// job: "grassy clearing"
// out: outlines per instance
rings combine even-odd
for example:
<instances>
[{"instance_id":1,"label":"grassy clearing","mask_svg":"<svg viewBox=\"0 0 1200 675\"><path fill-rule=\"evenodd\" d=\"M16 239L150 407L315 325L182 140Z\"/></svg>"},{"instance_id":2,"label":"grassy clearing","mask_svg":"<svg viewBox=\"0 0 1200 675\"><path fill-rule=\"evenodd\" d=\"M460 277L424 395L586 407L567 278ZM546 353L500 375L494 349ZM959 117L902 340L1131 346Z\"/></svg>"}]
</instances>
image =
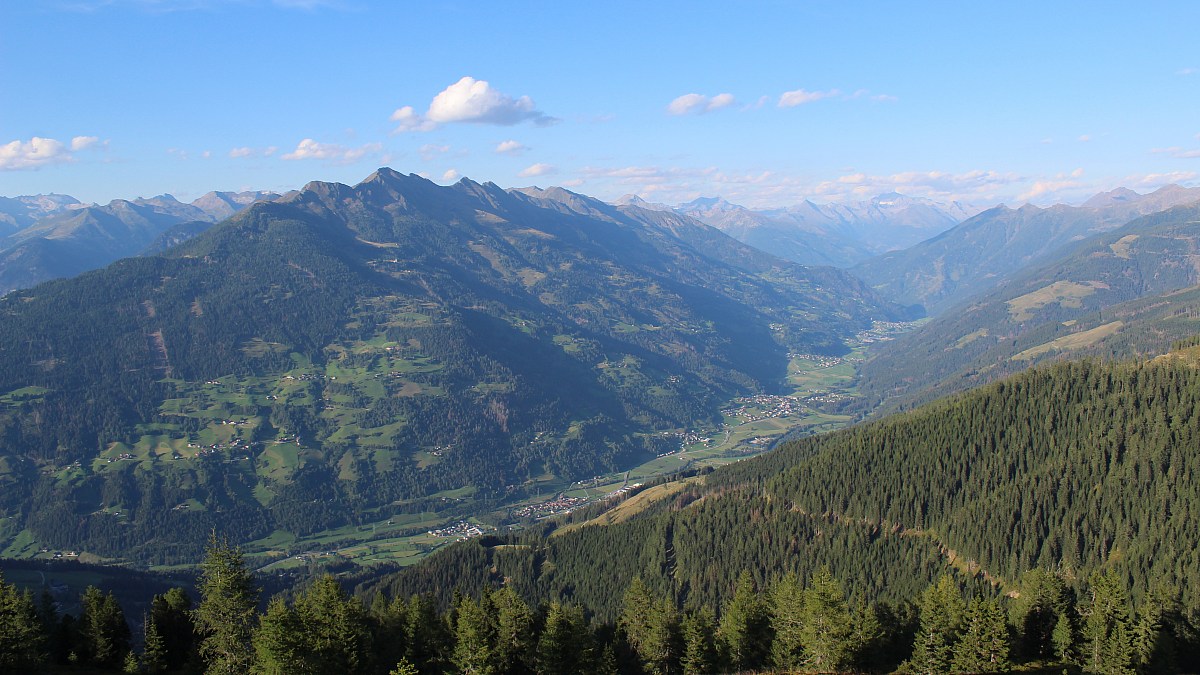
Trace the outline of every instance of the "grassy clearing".
<instances>
[{"instance_id":1,"label":"grassy clearing","mask_svg":"<svg viewBox=\"0 0 1200 675\"><path fill-rule=\"evenodd\" d=\"M1025 321L1031 319L1035 312L1051 304L1058 303L1063 307L1072 308L1080 308L1084 299L1093 294L1099 289L1106 289L1107 285L1097 281L1079 283L1068 281L1059 281L1040 289L1008 301L1009 313L1014 321Z\"/></svg>"},{"instance_id":2,"label":"grassy clearing","mask_svg":"<svg viewBox=\"0 0 1200 675\"><path fill-rule=\"evenodd\" d=\"M1088 330L1064 336L1038 346L1023 351L1010 358L1015 361L1024 360L1031 360L1047 353L1058 351L1068 351L1092 346L1101 340L1119 331L1125 324L1121 321L1114 321Z\"/></svg>"}]
</instances>

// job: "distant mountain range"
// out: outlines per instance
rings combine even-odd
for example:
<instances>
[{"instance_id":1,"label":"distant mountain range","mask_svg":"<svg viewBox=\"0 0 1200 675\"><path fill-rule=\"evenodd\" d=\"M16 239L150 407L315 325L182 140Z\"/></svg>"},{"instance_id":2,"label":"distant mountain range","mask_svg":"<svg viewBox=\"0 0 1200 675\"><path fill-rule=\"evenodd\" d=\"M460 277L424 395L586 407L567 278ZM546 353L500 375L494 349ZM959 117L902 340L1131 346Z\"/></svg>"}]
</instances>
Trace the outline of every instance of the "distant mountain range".
<instances>
[{"instance_id":1,"label":"distant mountain range","mask_svg":"<svg viewBox=\"0 0 1200 675\"><path fill-rule=\"evenodd\" d=\"M887 411L995 380L1047 359L1087 355L1123 358L1165 352L1172 342L1200 333L1200 204L1175 207L1133 220L1120 228L1091 237L1064 248L1038 264L1018 272L992 290L949 309L919 329L881 347L860 369L859 389L869 406L885 401Z\"/></svg>"},{"instance_id":2,"label":"distant mountain range","mask_svg":"<svg viewBox=\"0 0 1200 675\"><path fill-rule=\"evenodd\" d=\"M0 199L0 231L5 225L11 228L0 241L0 294L32 286L49 279L69 277L103 266L121 258L140 254L171 228L186 223L201 223L209 225L232 215L257 200L277 198L278 194L263 192L210 192L189 204L180 202L168 194L149 199L115 200L106 205L84 205L74 198L63 195L39 195ZM193 226L185 230L194 233L204 228Z\"/></svg>"},{"instance_id":3,"label":"distant mountain range","mask_svg":"<svg viewBox=\"0 0 1200 675\"><path fill-rule=\"evenodd\" d=\"M37 541L128 559L166 561L195 555L214 526L242 542L276 535L291 538L401 513L435 510L468 494L484 500L520 495L548 479L570 482L644 461L678 444L658 431L719 423L721 406L733 396L783 391L790 353L843 354L846 340L876 321L905 316L843 270L803 267L756 250L682 214L611 205L561 189L512 191L464 180L448 188L383 168L356 186L317 182L275 201L260 201L161 255L130 258L93 272L11 293L0 304L0 509L24 525L0 531L7 538L26 528ZM171 203L112 207L134 213L181 208Z\"/></svg>"},{"instance_id":4,"label":"distant mountain range","mask_svg":"<svg viewBox=\"0 0 1200 675\"><path fill-rule=\"evenodd\" d=\"M1121 226L1135 218L1176 206L1200 201L1200 189L1171 185L1144 195L1122 188L1097 195L1078 207L1059 205L1043 208L1027 204L1017 209L1001 205L978 214L937 236L905 249L878 256L855 265L851 271L889 299L905 304L922 304L931 315L940 314L967 298L985 292L1022 268L1048 261L1066 245Z\"/></svg>"},{"instance_id":5,"label":"distant mountain range","mask_svg":"<svg viewBox=\"0 0 1200 675\"><path fill-rule=\"evenodd\" d=\"M946 204L889 192L864 202L841 204L818 204L807 200L795 206L773 209L751 209L717 198L702 198L674 207L649 203L633 195L618 200L618 204L683 213L719 229L740 241L801 264L847 267L887 251L904 248L939 234L978 212L977 208L957 202Z\"/></svg>"}]
</instances>

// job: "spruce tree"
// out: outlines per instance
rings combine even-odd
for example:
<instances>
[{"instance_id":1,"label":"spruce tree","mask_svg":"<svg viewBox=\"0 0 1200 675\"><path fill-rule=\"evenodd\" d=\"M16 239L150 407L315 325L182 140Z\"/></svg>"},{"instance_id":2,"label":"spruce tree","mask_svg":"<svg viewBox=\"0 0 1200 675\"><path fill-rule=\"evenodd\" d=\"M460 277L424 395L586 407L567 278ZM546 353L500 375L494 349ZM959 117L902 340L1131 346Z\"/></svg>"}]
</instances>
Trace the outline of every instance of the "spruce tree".
<instances>
[{"instance_id":1,"label":"spruce tree","mask_svg":"<svg viewBox=\"0 0 1200 675\"><path fill-rule=\"evenodd\" d=\"M253 635L253 645L255 653L253 672L262 675L299 675L320 673L315 663L309 638L297 612L286 604L282 597L276 596L269 602L266 613L261 616L259 624Z\"/></svg>"},{"instance_id":2,"label":"spruce tree","mask_svg":"<svg viewBox=\"0 0 1200 675\"><path fill-rule=\"evenodd\" d=\"M495 629L485 608L468 597L464 597L459 603L455 617L455 643L452 660L459 672L465 675L494 675L497 671L495 663Z\"/></svg>"},{"instance_id":3,"label":"spruce tree","mask_svg":"<svg viewBox=\"0 0 1200 675\"><path fill-rule=\"evenodd\" d=\"M841 586L826 567L814 573L804 593L804 611L800 640L803 647L803 664L806 669L818 672L841 671L849 662L851 651L852 621Z\"/></svg>"},{"instance_id":4,"label":"spruce tree","mask_svg":"<svg viewBox=\"0 0 1200 675\"><path fill-rule=\"evenodd\" d=\"M952 667L955 672L985 673L1006 671L1009 666L1009 640L1007 623L998 599L989 599L975 598L970 604L964 617L961 636L954 648Z\"/></svg>"},{"instance_id":5,"label":"spruce tree","mask_svg":"<svg viewBox=\"0 0 1200 675\"><path fill-rule=\"evenodd\" d=\"M591 637L585 622L583 613L581 608L554 602L548 608L544 626L536 647L536 672L540 675L569 675L582 671L591 660Z\"/></svg>"},{"instance_id":6,"label":"spruce tree","mask_svg":"<svg viewBox=\"0 0 1200 675\"><path fill-rule=\"evenodd\" d=\"M192 600L183 588L173 587L163 594L155 595L152 600L149 620L154 626L162 640L166 656L166 669L173 671L180 670L186 664L195 660L196 654L196 627L193 619Z\"/></svg>"},{"instance_id":7,"label":"spruce tree","mask_svg":"<svg viewBox=\"0 0 1200 675\"><path fill-rule=\"evenodd\" d=\"M681 623L681 629L683 644L682 670L685 675L706 675L717 672L717 654L714 639L715 621L712 611L705 606L686 614Z\"/></svg>"},{"instance_id":8,"label":"spruce tree","mask_svg":"<svg viewBox=\"0 0 1200 675\"><path fill-rule=\"evenodd\" d=\"M130 650L131 632L123 612L112 593L104 593L94 586L88 586L81 597L80 633L82 640L84 662L103 668L117 669L122 667Z\"/></svg>"},{"instance_id":9,"label":"spruce tree","mask_svg":"<svg viewBox=\"0 0 1200 675\"><path fill-rule=\"evenodd\" d=\"M143 650L141 662L142 670L151 675L158 675L167 671L169 666L167 649L165 641L156 624L149 614L143 614Z\"/></svg>"},{"instance_id":10,"label":"spruce tree","mask_svg":"<svg viewBox=\"0 0 1200 675\"><path fill-rule=\"evenodd\" d=\"M772 663L776 668L789 669L798 668L803 662L804 654L802 636L805 618L805 599L804 590L799 577L794 573L788 573L775 584L770 596L772 605L770 614L773 636L771 651Z\"/></svg>"},{"instance_id":11,"label":"spruce tree","mask_svg":"<svg viewBox=\"0 0 1200 675\"><path fill-rule=\"evenodd\" d=\"M771 640L769 633L770 625L766 606L759 597L752 577L748 571L743 570L739 577L734 594L722 613L717 633L720 648L725 666L734 671L751 670L759 668L764 664Z\"/></svg>"},{"instance_id":12,"label":"spruce tree","mask_svg":"<svg viewBox=\"0 0 1200 675\"><path fill-rule=\"evenodd\" d=\"M231 545L226 538L219 538L214 534L209 541L198 584L200 602L193 614L197 632L200 636L199 653L204 662L208 673L219 675L243 675L250 670L254 654L252 638L257 617L255 609L257 604L258 590L239 550Z\"/></svg>"},{"instance_id":13,"label":"spruce tree","mask_svg":"<svg viewBox=\"0 0 1200 675\"><path fill-rule=\"evenodd\" d=\"M1090 579L1090 600L1081 611L1083 615L1084 665L1088 671L1100 673L1120 673L1128 671L1132 667L1134 654L1127 595L1122 582L1112 570L1104 574L1094 573Z\"/></svg>"},{"instance_id":14,"label":"spruce tree","mask_svg":"<svg viewBox=\"0 0 1200 675\"><path fill-rule=\"evenodd\" d=\"M930 674L950 672L951 668L953 648L956 643L964 609L964 604L958 586L949 575L944 574L922 594L920 606L920 627L914 641L913 655L908 664L914 673Z\"/></svg>"},{"instance_id":15,"label":"spruce tree","mask_svg":"<svg viewBox=\"0 0 1200 675\"><path fill-rule=\"evenodd\" d=\"M372 659L370 627L365 609L357 598L350 597L332 576L324 575L316 580L296 601L294 609L305 640L305 647L315 672L360 672L368 669Z\"/></svg>"},{"instance_id":16,"label":"spruce tree","mask_svg":"<svg viewBox=\"0 0 1200 675\"><path fill-rule=\"evenodd\" d=\"M496 614L496 661L499 672L504 674L527 672L532 662L536 644L533 632L533 615L528 605L510 588L505 587L491 593L490 602Z\"/></svg>"},{"instance_id":17,"label":"spruce tree","mask_svg":"<svg viewBox=\"0 0 1200 675\"><path fill-rule=\"evenodd\" d=\"M45 635L41 618L38 613L31 596L28 592L20 592L15 585L7 584L0 575L0 672L9 672L16 673L37 670L46 662L45 647Z\"/></svg>"}]
</instances>

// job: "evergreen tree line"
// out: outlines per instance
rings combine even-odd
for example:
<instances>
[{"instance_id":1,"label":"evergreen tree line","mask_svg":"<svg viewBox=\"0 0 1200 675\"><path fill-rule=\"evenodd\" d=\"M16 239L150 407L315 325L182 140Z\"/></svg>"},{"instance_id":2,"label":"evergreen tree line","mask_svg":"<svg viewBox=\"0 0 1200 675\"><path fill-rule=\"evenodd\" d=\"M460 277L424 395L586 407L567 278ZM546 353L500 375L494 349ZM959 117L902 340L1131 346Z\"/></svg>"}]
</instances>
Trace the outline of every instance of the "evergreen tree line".
<instances>
[{"instance_id":1,"label":"evergreen tree line","mask_svg":"<svg viewBox=\"0 0 1200 675\"><path fill-rule=\"evenodd\" d=\"M681 606L635 577L625 587L616 621L599 621L587 607L561 599L532 606L509 586L485 588L477 595L456 594L448 609L440 610L432 596L388 597L380 592L367 603L349 594L333 576L320 577L288 599L277 595L259 612L259 589L237 549L213 537L202 565L196 605L180 587L154 597L137 642L114 596L90 587L83 592L79 616L60 615L47 594L40 601L0 579L0 672L252 673L269 674L378 673L382 675L633 673L657 675L745 672L898 672L921 673L1004 672L1016 667L1055 668L1092 673L1168 673L1200 667L1200 636L1195 619L1170 593L1159 590L1134 606L1122 579L1112 572L1092 575L1082 594L1074 593L1065 574L1035 569L1024 574L1013 597L968 590L946 573L909 601L894 604L848 597L839 580L825 567L805 578L789 573L763 589L744 571L725 604Z\"/></svg>"}]
</instances>

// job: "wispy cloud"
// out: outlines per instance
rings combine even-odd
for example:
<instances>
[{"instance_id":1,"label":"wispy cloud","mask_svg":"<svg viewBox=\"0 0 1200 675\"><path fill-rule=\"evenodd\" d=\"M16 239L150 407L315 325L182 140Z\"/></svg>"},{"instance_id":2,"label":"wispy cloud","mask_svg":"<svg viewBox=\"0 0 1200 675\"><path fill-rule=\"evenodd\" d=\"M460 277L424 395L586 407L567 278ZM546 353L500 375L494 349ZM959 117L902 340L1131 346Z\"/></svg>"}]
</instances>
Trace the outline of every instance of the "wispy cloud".
<instances>
[{"instance_id":1,"label":"wispy cloud","mask_svg":"<svg viewBox=\"0 0 1200 675\"><path fill-rule=\"evenodd\" d=\"M460 173L452 168L445 171L442 176L441 180L444 182L451 183L457 181L460 177Z\"/></svg>"},{"instance_id":2,"label":"wispy cloud","mask_svg":"<svg viewBox=\"0 0 1200 675\"><path fill-rule=\"evenodd\" d=\"M1191 183L1200 178L1200 173L1193 171L1176 171L1161 173L1139 174L1127 176L1122 179L1122 185L1133 188L1154 190L1167 185Z\"/></svg>"},{"instance_id":3,"label":"wispy cloud","mask_svg":"<svg viewBox=\"0 0 1200 675\"><path fill-rule=\"evenodd\" d=\"M1200 73L1200 69L1192 67L1186 67L1178 70L1175 74L1182 76L1190 76L1195 74Z\"/></svg>"},{"instance_id":4,"label":"wispy cloud","mask_svg":"<svg viewBox=\"0 0 1200 675\"><path fill-rule=\"evenodd\" d=\"M1151 153L1158 154L1167 154L1174 158L1187 159L1200 158L1200 149L1184 150L1186 149L1176 146L1164 148L1155 148L1151 149Z\"/></svg>"},{"instance_id":5,"label":"wispy cloud","mask_svg":"<svg viewBox=\"0 0 1200 675\"><path fill-rule=\"evenodd\" d=\"M447 145L429 144L424 144L418 150L418 152L424 161L431 161L437 157L450 151L451 147Z\"/></svg>"},{"instance_id":6,"label":"wispy cloud","mask_svg":"<svg viewBox=\"0 0 1200 675\"><path fill-rule=\"evenodd\" d=\"M355 148L351 148L338 144L322 143L306 138L301 141L293 152L282 155L282 159L291 161L300 160L321 160L339 164L351 164L371 155L378 154L382 149L382 145L378 143L369 143Z\"/></svg>"},{"instance_id":7,"label":"wispy cloud","mask_svg":"<svg viewBox=\"0 0 1200 675\"><path fill-rule=\"evenodd\" d=\"M494 152L498 154L502 154L512 156L519 156L528 150L528 147L515 140L506 140L501 142L495 147Z\"/></svg>"},{"instance_id":8,"label":"wispy cloud","mask_svg":"<svg viewBox=\"0 0 1200 675\"><path fill-rule=\"evenodd\" d=\"M722 93L711 97L695 93L690 93L679 96L670 102L667 107L668 114L679 116L693 114L701 114L725 108L735 103L735 97L728 93Z\"/></svg>"},{"instance_id":9,"label":"wispy cloud","mask_svg":"<svg viewBox=\"0 0 1200 675\"><path fill-rule=\"evenodd\" d=\"M835 89L824 91L809 91L802 88L785 92L780 96L777 107L786 108L794 107L841 95L841 90Z\"/></svg>"},{"instance_id":10,"label":"wispy cloud","mask_svg":"<svg viewBox=\"0 0 1200 675\"><path fill-rule=\"evenodd\" d=\"M275 146L270 146L263 148L259 148L245 146L233 148L227 153L229 157L235 159L241 159L273 156L279 149Z\"/></svg>"},{"instance_id":11,"label":"wispy cloud","mask_svg":"<svg viewBox=\"0 0 1200 675\"><path fill-rule=\"evenodd\" d=\"M95 136L76 136L66 143L55 139L35 136L27 140L14 140L6 144L0 145L0 171L35 170L49 166L77 161L75 153L103 147L107 144Z\"/></svg>"},{"instance_id":12,"label":"wispy cloud","mask_svg":"<svg viewBox=\"0 0 1200 675\"><path fill-rule=\"evenodd\" d=\"M424 114L417 113L414 107L408 104L394 111L390 119L397 124L395 133L432 131L445 123L467 123L511 126L527 121L542 126L553 124L559 121L537 109L533 100L528 95L515 98L494 88L486 81L466 76L437 94Z\"/></svg>"},{"instance_id":13,"label":"wispy cloud","mask_svg":"<svg viewBox=\"0 0 1200 675\"><path fill-rule=\"evenodd\" d=\"M557 169L552 165L544 163L535 163L518 173L518 176L524 178L542 176L557 173Z\"/></svg>"},{"instance_id":14,"label":"wispy cloud","mask_svg":"<svg viewBox=\"0 0 1200 675\"><path fill-rule=\"evenodd\" d=\"M1020 201L1031 201L1042 197L1058 195L1066 191L1084 187L1084 183L1079 180L1083 177L1084 171L1081 167L1067 174L1061 173L1052 177L1034 181L1027 190L1016 197Z\"/></svg>"}]
</instances>

